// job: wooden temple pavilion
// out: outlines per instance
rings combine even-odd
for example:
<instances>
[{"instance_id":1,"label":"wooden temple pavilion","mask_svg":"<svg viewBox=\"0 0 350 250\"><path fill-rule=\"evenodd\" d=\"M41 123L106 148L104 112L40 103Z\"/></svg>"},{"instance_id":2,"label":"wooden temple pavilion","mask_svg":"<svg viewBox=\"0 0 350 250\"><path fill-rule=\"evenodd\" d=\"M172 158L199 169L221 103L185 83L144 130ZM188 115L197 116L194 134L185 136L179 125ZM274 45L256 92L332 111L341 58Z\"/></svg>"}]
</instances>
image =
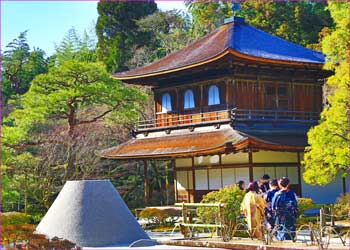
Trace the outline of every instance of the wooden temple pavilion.
<instances>
[{"instance_id":1,"label":"wooden temple pavilion","mask_svg":"<svg viewBox=\"0 0 350 250\"><path fill-rule=\"evenodd\" d=\"M342 191L343 185L341 177L327 187L315 187L305 184L302 179L303 170L301 164L307 140L306 134L309 128L317 124L322 107L322 87L324 79L332 73L322 69L324 62L324 55L274 36L248 25L242 18L235 17L216 30L182 49L146 66L112 75L126 83L152 86L154 93L154 117L136 123L133 139L115 147L99 151L101 157L115 159L137 159L146 163L150 160L169 160L174 168L175 198L177 202L198 202L204 194L242 180L246 182L259 179L264 174L268 174L272 179L287 176L291 179L292 189L300 196L311 197L317 202L333 202Z\"/></svg>"}]
</instances>

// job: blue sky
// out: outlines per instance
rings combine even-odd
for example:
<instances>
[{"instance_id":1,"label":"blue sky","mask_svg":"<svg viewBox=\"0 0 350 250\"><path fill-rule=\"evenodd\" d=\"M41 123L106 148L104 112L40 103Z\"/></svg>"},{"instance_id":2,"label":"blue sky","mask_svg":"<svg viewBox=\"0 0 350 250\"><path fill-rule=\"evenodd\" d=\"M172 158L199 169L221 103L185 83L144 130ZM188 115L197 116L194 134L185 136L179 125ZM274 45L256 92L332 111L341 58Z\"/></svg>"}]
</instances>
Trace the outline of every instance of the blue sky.
<instances>
[{"instance_id":1,"label":"blue sky","mask_svg":"<svg viewBox=\"0 0 350 250\"><path fill-rule=\"evenodd\" d=\"M71 27L75 27L80 33L87 29L93 29L97 18L97 1L9 1L0 1L1 7L1 51L3 51L8 43L18 36L21 31L28 30L27 38L31 47L38 47L42 49L49 55L53 53L55 48L54 43L58 44ZM163 10L175 9L185 9L184 5L182 1L156 1L159 8Z\"/></svg>"}]
</instances>

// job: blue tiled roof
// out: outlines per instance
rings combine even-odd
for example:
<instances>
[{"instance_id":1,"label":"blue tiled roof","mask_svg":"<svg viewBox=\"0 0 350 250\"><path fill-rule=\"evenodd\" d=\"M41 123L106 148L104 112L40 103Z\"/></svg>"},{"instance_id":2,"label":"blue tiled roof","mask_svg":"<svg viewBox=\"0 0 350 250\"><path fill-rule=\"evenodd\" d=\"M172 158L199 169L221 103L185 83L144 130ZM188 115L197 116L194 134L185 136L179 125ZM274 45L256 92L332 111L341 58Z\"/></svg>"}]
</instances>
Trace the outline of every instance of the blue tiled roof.
<instances>
[{"instance_id":1,"label":"blue tiled roof","mask_svg":"<svg viewBox=\"0 0 350 250\"><path fill-rule=\"evenodd\" d=\"M311 63L324 63L325 59L324 55L322 53L309 49L272 35L248 25L243 22L238 22L231 25L226 46L231 48L236 51L251 56L269 59Z\"/></svg>"},{"instance_id":2,"label":"blue tiled roof","mask_svg":"<svg viewBox=\"0 0 350 250\"><path fill-rule=\"evenodd\" d=\"M277 64L286 62L292 64L312 64L318 67L324 64L325 59L322 53L309 49L285 40L267 33L248 25L241 18L231 18L232 22L223 25L211 33L192 43L180 50L170 54L148 65L128 71L115 74L114 76L119 79L128 79L142 77L146 77L150 74L165 74L171 71L178 70L191 65L196 65L199 63L204 63L216 57L218 58L230 49L239 54L238 56L243 55L252 56L251 61L259 61L259 59L268 59Z\"/></svg>"}]
</instances>

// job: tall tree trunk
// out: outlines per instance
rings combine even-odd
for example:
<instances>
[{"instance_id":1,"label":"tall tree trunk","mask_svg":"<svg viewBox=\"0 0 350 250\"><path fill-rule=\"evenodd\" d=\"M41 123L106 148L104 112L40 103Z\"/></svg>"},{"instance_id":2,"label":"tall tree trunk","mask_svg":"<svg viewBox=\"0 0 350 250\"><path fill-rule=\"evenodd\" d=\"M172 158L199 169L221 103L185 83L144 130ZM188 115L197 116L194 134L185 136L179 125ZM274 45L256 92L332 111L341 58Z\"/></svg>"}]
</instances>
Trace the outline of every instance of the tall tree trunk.
<instances>
[{"instance_id":1,"label":"tall tree trunk","mask_svg":"<svg viewBox=\"0 0 350 250\"><path fill-rule=\"evenodd\" d=\"M75 130L77 125L76 122L76 107L70 103L68 105L69 109L68 118L68 123L69 127L68 132L70 142L69 142L67 150L67 165L65 173L65 180L71 179L70 180L74 179L76 173L75 172L75 148L76 144L75 139L76 141L76 135Z\"/></svg>"}]
</instances>

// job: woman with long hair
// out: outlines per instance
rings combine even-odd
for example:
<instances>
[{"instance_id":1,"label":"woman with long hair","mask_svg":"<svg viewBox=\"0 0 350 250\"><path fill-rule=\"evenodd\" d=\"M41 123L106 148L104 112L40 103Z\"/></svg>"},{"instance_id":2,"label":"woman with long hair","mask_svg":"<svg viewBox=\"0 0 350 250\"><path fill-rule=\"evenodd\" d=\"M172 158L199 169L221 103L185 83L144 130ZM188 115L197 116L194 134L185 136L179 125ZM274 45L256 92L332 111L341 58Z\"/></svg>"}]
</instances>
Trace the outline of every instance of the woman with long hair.
<instances>
[{"instance_id":1,"label":"woman with long hair","mask_svg":"<svg viewBox=\"0 0 350 250\"><path fill-rule=\"evenodd\" d=\"M244 197L243 201L241 205L241 209L246 218L248 226L251 236L261 239L263 236L263 225L264 215L265 201L259 193L259 184L255 181L248 184L247 192Z\"/></svg>"}]
</instances>

